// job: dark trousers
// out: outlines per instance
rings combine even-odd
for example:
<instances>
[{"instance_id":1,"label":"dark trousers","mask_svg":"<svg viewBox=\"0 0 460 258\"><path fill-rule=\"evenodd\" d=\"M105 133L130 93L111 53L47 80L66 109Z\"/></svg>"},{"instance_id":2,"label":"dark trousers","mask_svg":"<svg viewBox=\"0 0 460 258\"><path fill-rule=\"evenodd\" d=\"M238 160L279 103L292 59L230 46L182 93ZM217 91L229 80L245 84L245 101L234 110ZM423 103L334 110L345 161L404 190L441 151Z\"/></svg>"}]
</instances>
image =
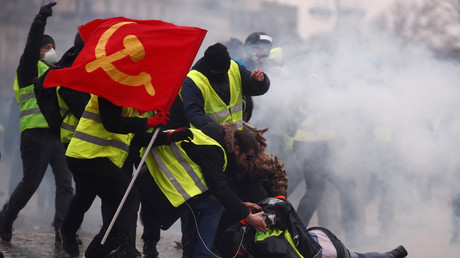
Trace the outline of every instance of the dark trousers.
<instances>
[{"instance_id":1,"label":"dark trousers","mask_svg":"<svg viewBox=\"0 0 460 258\"><path fill-rule=\"evenodd\" d=\"M329 156L329 150L326 142L311 142L313 143L294 142L294 148L299 158L302 158L301 166L303 171L304 177L306 184L306 191L304 195L300 200L297 212L303 223L307 226L311 218L318 207L322 199L327 181L328 172L327 164Z\"/></svg>"},{"instance_id":2,"label":"dark trousers","mask_svg":"<svg viewBox=\"0 0 460 258\"><path fill-rule=\"evenodd\" d=\"M68 157L67 161L72 170L76 182L81 186L83 186L88 196L91 190L101 198L102 208L103 225L98 235L93 241L99 241L105 233L118 207L129 184L131 179L126 173L107 158L83 159L77 159ZM136 189L132 188L127 198L109 235L109 238L114 241L120 246L135 248L135 238L137 218L137 213L139 206L139 195Z\"/></svg>"},{"instance_id":3,"label":"dark trousers","mask_svg":"<svg viewBox=\"0 0 460 258\"><path fill-rule=\"evenodd\" d=\"M48 164L50 164L54 175L56 187L55 200L55 214L53 224L56 230L60 227L64 218L73 195L72 180L72 176L67 166L64 146L61 142L58 135L48 129L42 128L28 129L21 133L21 143L20 148L23 165L23 178L12 193L9 200L4 206L2 212L2 216L8 223L12 223L16 218L19 212L24 208L39 186L45 174Z\"/></svg>"},{"instance_id":4,"label":"dark trousers","mask_svg":"<svg viewBox=\"0 0 460 258\"><path fill-rule=\"evenodd\" d=\"M69 237L74 237L82 223L84 218L84 214L88 211L96 197L96 193L86 182L81 180L78 176L74 176L76 192L71 201L69 207L68 211L64 220L61 227L61 233ZM103 223L105 223L105 219L103 217Z\"/></svg>"},{"instance_id":5,"label":"dark trousers","mask_svg":"<svg viewBox=\"0 0 460 258\"><path fill-rule=\"evenodd\" d=\"M141 198L141 204L140 217L144 228L142 238L145 242L153 242L157 243L160 239L160 229L166 230L179 219L185 210L183 206L175 207L172 205L157 185L149 171L147 166L144 166L139 173L135 183L136 188L140 192Z\"/></svg>"},{"instance_id":6,"label":"dark trousers","mask_svg":"<svg viewBox=\"0 0 460 258\"><path fill-rule=\"evenodd\" d=\"M74 176L75 180L75 185L76 191L71 201L68 211L61 227L61 232L69 237L72 237L76 234L82 223L84 218L84 214L89 210L97 195L95 191L83 180L78 177ZM138 163L133 162L130 158L129 159L130 155L122 168L125 173L128 177L131 177L133 164L137 165ZM106 211L103 204L101 209L103 224L109 224L111 220L110 211ZM79 167L73 168L69 166L72 173L78 173ZM107 214L107 216L103 215Z\"/></svg>"},{"instance_id":7,"label":"dark trousers","mask_svg":"<svg viewBox=\"0 0 460 258\"><path fill-rule=\"evenodd\" d=\"M306 191L299 203L297 210L299 216L304 224L308 225L312 216L317 209L321 202L326 188L326 182L330 182L337 190L339 194L342 226L349 242L352 242L355 238L359 237L365 233L364 226L364 211L359 207L359 203L355 191L355 183L353 179L349 178L340 171L331 171L328 165L331 160L331 154L327 141L319 141L306 143L298 142L294 142L294 148L299 158L303 157L302 166L304 177L306 184ZM327 224L327 221L323 221L325 216L319 215L319 225Z\"/></svg>"}]
</instances>

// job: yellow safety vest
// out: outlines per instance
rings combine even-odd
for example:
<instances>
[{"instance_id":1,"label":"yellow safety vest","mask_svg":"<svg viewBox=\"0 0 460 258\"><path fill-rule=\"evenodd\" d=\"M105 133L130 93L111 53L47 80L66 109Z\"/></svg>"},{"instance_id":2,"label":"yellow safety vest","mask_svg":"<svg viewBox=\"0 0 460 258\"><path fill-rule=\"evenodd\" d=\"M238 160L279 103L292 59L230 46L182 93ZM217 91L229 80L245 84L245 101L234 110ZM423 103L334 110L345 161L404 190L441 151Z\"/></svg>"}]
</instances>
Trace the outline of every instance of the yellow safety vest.
<instances>
[{"instance_id":1,"label":"yellow safety vest","mask_svg":"<svg viewBox=\"0 0 460 258\"><path fill-rule=\"evenodd\" d=\"M204 100L204 110L207 116L218 123L229 122L236 123L238 128L242 128L243 122L243 112L242 89L241 75L237 63L231 60L230 70L229 68L228 74L230 90L230 102L227 106L211 86L208 79L201 73L195 70L191 70L187 75L197 86L201 90Z\"/></svg>"},{"instance_id":2,"label":"yellow safety vest","mask_svg":"<svg viewBox=\"0 0 460 258\"><path fill-rule=\"evenodd\" d=\"M301 125L299 129L295 132L294 141L309 142L322 141L332 139L336 136L334 131L329 129L328 125L319 123L317 123L313 117L309 116Z\"/></svg>"},{"instance_id":3,"label":"yellow safety vest","mask_svg":"<svg viewBox=\"0 0 460 258\"><path fill-rule=\"evenodd\" d=\"M260 231L255 233L255 237L254 242L263 241L270 237L278 237L282 234L286 240L291 246L295 251L300 258L304 258L303 257L298 250L294 243L294 242L290 233L287 229L285 230L281 230L271 226L268 226L269 230L270 231L264 232Z\"/></svg>"},{"instance_id":4,"label":"yellow safety vest","mask_svg":"<svg viewBox=\"0 0 460 258\"><path fill-rule=\"evenodd\" d=\"M27 129L38 128L49 128L48 124L45 118L41 112L38 106L34 90L34 84L32 84L22 88L19 87L16 74L14 85L14 90L16 97L18 103L20 108L20 133ZM42 61L37 62L38 73L38 77L44 74L49 68L47 64Z\"/></svg>"},{"instance_id":5,"label":"yellow safety vest","mask_svg":"<svg viewBox=\"0 0 460 258\"><path fill-rule=\"evenodd\" d=\"M66 155L73 158L83 159L104 158L109 158L113 163L121 168L128 155L129 149L129 145L134 135L133 133L124 134L120 134L107 131L103 126L99 111L99 103L96 95L91 95L91 97L80 120L73 136L66 151ZM127 107L123 107L122 116L127 117L137 117L138 113L137 109Z\"/></svg>"},{"instance_id":6,"label":"yellow safety vest","mask_svg":"<svg viewBox=\"0 0 460 258\"><path fill-rule=\"evenodd\" d=\"M178 207L189 199L205 192L208 188L204 179L202 171L199 165L192 161L181 146L182 141L172 143L168 145L157 146L151 149L150 153L148 153L145 161L153 178L159 187L174 207ZM225 162L223 168L223 172L226 168L227 164L227 157L225 152L221 145L198 129L191 128L194 138L190 141L196 145L214 145L220 147L224 156ZM144 147L141 151L142 156L145 152Z\"/></svg>"},{"instance_id":7,"label":"yellow safety vest","mask_svg":"<svg viewBox=\"0 0 460 258\"><path fill-rule=\"evenodd\" d=\"M72 138L75 131L77 127L79 120L73 113L69 111L69 107L68 106L62 98L59 93L60 86L56 88L56 93L59 106L60 110L60 114L63 118L63 120L60 127L60 136L61 142L65 143L69 143Z\"/></svg>"}]
</instances>

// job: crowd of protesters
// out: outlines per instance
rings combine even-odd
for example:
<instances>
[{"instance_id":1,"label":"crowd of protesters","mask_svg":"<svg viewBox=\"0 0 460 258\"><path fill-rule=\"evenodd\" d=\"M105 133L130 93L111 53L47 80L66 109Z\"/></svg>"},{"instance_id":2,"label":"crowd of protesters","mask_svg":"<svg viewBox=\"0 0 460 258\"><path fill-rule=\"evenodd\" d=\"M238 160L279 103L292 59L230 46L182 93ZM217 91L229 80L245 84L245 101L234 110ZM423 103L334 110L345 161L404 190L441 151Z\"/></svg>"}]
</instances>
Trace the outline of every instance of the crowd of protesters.
<instances>
[{"instance_id":1,"label":"crowd of protesters","mask_svg":"<svg viewBox=\"0 0 460 258\"><path fill-rule=\"evenodd\" d=\"M274 46L272 37L262 32L252 33L242 42L235 38L208 46L203 55L191 68L170 111L140 110L132 107L116 105L105 97L69 89L65 85L44 90L43 84L49 70L70 67L85 45L78 33L73 44L58 61L53 38L43 33L48 19L52 15L54 2L41 7L31 26L24 51L19 61L14 88L20 111L21 156L23 164L23 177L0 212L0 239L5 242L14 241L13 226L15 220L39 186L50 164L56 181L54 229L55 239L71 257L79 257L82 243L77 234L87 211L97 196L101 199L102 226L84 252L86 257L142 257L136 246L138 210L143 227L143 254L148 257L158 257L157 245L162 231L181 219L183 257L381 257L396 258L408 256L403 245L385 253L356 253L351 251L328 229L320 227L306 229L310 219L317 207L324 188L324 161L328 152L321 141L297 137L295 145L298 155L304 155L303 172L307 181L307 192L296 212L288 200L288 177L282 160L267 151L267 142L264 135L268 128L260 130L249 123L258 98L268 92L271 86L268 71L282 70L282 49ZM59 108L60 123L57 129L41 97L51 91ZM140 171L133 188L129 189L133 174L133 165ZM155 137L151 151L148 143ZM324 142L335 136L329 133ZM145 165L140 163L141 157L145 158ZM75 183L75 192L72 186L72 179ZM308 127L308 121L302 125Z\"/></svg>"}]
</instances>

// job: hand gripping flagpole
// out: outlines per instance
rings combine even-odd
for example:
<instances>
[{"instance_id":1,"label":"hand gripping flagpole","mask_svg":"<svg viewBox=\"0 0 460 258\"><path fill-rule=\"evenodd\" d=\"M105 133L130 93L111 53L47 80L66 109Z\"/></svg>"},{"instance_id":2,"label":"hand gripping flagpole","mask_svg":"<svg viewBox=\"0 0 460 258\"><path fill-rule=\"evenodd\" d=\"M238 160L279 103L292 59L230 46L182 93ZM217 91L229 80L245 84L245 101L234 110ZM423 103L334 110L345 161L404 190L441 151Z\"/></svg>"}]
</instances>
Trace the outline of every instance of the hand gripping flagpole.
<instances>
[{"instance_id":1,"label":"hand gripping flagpole","mask_svg":"<svg viewBox=\"0 0 460 258\"><path fill-rule=\"evenodd\" d=\"M160 127L157 127L155 131L145 152L138 166L124 195L119 205L105 234L101 242L101 245L104 245L113 226L121 210L134 183L139 173L141 168L144 163L147 156L150 151L154 141L159 133Z\"/></svg>"}]
</instances>

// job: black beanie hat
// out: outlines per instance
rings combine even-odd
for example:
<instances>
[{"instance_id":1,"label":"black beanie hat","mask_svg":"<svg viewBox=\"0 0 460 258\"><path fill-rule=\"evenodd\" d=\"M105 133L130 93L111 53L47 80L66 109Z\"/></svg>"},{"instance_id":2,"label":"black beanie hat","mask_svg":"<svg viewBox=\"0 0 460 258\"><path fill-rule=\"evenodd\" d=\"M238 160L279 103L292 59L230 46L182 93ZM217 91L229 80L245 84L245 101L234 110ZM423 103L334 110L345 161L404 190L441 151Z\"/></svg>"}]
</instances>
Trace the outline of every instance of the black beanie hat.
<instances>
[{"instance_id":1,"label":"black beanie hat","mask_svg":"<svg viewBox=\"0 0 460 258\"><path fill-rule=\"evenodd\" d=\"M208 47L206 50L204 54L203 61L210 69L210 70L219 71L227 71L230 67L230 59L231 59L226 47L222 44L221 43L217 43Z\"/></svg>"},{"instance_id":2,"label":"black beanie hat","mask_svg":"<svg viewBox=\"0 0 460 258\"><path fill-rule=\"evenodd\" d=\"M56 48L55 42L53 38L50 36L46 34L45 33L42 37L40 48L44 46L49 43L53 44L54 48Z\"/></svg>"}]
</instances>

